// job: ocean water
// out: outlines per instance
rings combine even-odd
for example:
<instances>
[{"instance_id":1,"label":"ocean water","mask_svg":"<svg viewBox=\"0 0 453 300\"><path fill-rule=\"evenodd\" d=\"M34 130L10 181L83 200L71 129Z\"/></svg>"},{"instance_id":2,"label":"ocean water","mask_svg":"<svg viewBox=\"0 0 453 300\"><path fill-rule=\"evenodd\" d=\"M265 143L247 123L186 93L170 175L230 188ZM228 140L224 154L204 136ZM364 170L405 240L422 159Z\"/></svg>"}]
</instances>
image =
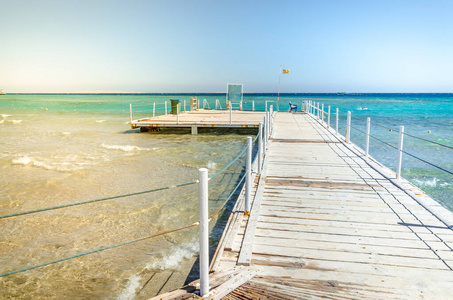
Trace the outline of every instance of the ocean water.
<instances>
[{"instance_id":1,"label":"ocean water","mask_svg":"<svg viewBox=\"0 0 453 300\"><path fill-rule=\"evenodd\" d=\"M176 98L189 105L189 95L0 95L0 215L144 190L194 180L200 167L207 167L211 175L223 168L244 148L246 136L256 134L253 130L244 134L234 131L211 131L192 136L189 130L168 130L155 133L140 133L129 128L130 104L133 119L152 116L155 102L155 115L164 113L164 102ZM197 185L184 187L17 217L0 219L0 273L6 272L146 236L195 222L198 217ZM181 231L13 275L0 278L0 297L7 298L143 299L177 288L188 274L197 256L197 227ZM404 125L406 133L447 146L442 146L407 136L404 142L405 151L453 172L453 94L357 94L341 96L332 94L285 94L280 96L280 110L288 110L288 101L300 106L303 101L311 100L330 105L333 113L338 106L340 113L339 131L344 135L347 110L353 113L351 141L364 148L366 117L371 118L373 136L391 145L397 145L399 125ZM448 209L453 210L453 176L404 154L402 175L424 190ZM243 170L242 158L224 173L210 181L210 207L213 212L221 205L233 188ZM371 139L370 154L388 167L396 169L396 150L377 140ZM264 110L266 105L276 105L276 94L246 94L244 98L244 110ZM212 223L211 250L215 249L226 217L222 216L216 226ZM197 95L200 100L206 99L210 108L215 108L216 98L225 109L225 94Z\"/></svg>"}]
</instances>

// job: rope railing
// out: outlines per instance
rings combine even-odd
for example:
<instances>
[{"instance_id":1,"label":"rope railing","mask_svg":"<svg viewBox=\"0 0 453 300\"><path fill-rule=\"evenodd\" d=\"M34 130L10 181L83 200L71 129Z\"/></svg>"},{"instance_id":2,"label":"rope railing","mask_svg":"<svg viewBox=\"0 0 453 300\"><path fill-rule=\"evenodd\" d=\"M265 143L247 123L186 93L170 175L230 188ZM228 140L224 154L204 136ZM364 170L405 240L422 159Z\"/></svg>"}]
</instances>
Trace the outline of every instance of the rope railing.
<instances>
[{"instance_id":1,"label":"rope railing","mask_svg":"<svg viewBox=\"0 0 453 300\"><path fill-rule=\"evenodd\" d=\"M69 260L91 254L115 248L149 239L189 228L200 225L201 219L200 222L195 222L191 224L175 228L150 235L95 249L86 251L73 255L46 262L6 272L0 274L0 277L3 277L24 272L57 263ZM125 197L169 189L172 188L186 186L200 182L199 179L187 182L136 192L89 200L65 204L44 208L9 214L0 216L0 219L30 214L80 205L98 202ZM231 199L238 189L249 175L251 170L247 170L245 176L244 174L232 191L227 197L220 207L208 218L207 222L208 222L215 218ZM260 123L260 131L256 136L252 143L248 143L246 147L226 166L209 178L208 180L212 179L219 175L229 168L235 162L254 144L263 133L262 127ZM259 148L258 155L261 155L261 144L259 143ZM251 155L247 154L247 160L252 160ZM250 136L247 140L252 140ZM251 149L247 152L251 154ZM247 168L250 163L246 163ZM199 256L203 256L201 252ZM201 236L200 238L200 245L201 243Z\"/></svg>"},{"instance_id":2,"label":"rope railing","mask_svg":"<svg viewBox=\"0 0 453 300\"><path fill-rule=\"evenodd\" d=\"M186 186L197 183L199 181L197 180L187 182L169 185L161 187L135 192L93 199L83 201L64 204L43 208L14 213L2 215L0 215L0 219L3 219L42 212L64 208L88 204L110 200L127 197L150 193L164 190L173 188ZM210 177L209 179L213 179L228 169L233 164L244 154L247 149L247 146L242 149L242 150L232 161L219 171ZM258 138L258 134L257 134L253 142L255 142Z\"/></svg>"},{"instance_id":3,"label":"rope railing","mask_svg":"<svg viewBox=\"0 0 453 300\"><path fill-rule=\"evenodd\" d=\"M451 175L453 175L453 172L450 171L446 169L433 164L421 158L414 155L403 150L402 152L407 155L408 155L425 163L442 171L447 173Z\"/></svg>"},{"instance_id":4,"label":"rope railing","mask_svg":"<svg viewBox=\"0 0 453 300\"><path fill-rule=\"evenodd\" d=\"M442 171L451 175L453 175L453 172L446 169L442 167L436 165L426 160L408 152L404 150L401 152L409 156L429 165ZM424 141L429 142L452 149L453 149L453 147L451 147L432 141L417 137L406 133L402 133L402 134L419 139ZM370 134L370 137L382 143L387 146L392 148L398 150L398 147L396 147L378 138L373 135ZM354 129L356 129L355 130L364 134L368 134L367 133L353 126L350 127Z\"/></svg>"},{"instance_id":5,"label":"rope railing","mask_svg":"<svg viewBox=\"0 0 453 300\"><path fill-rule=\"evenodd\" d=\"M47 211L70 207L87 204L120 198L138 195L154 192L160 191L172 188L185 186L197 183L197 179L192 181L170 185L141 191L123 194L106 197L94 199L78 202L71 203L58 205L49 207L20 212L3 215L0 215L0 219L8 218L13 217L31 214Z\"/></svg>"},{"instance_id":6,"label":"rope railing","mask_svg":"<svg viewBox=\"0 0 453 300\"><path fill-rule=\"evenodd\" d=\"M372 138L387 146L397 150L402 154L403 153L451 175L453 175L453 172L446 169L408 152L402 149L402 136L406 135L407 136L427 142L450 149L453 149L453 147L434 141L420 137L410 134L404 132L403 126L399 131L389 127L376 123L372 124L386 129L392 132L399 132L400 136L399 147L395 147L395 146L377 137L358 128L351 125L349 120L347 120L346 131L346 142L350 143L350 130L353 129L367 136L366 147L367 145L366 156L368 156L369 138ZM326 112L320 109L320 104L315 102L308 101L309 106L308 111L311 115L324 123L323 118L320 118L319 115L323 116ZM364 121L368 123L368 119L352 116L348 111L348 118L353 118L358 119ZM398 170L401 166L401 155L398 159L397 173L397 177L399 177L400 170ZM336 130L338 135L338 124ZM328 115L329 119L330 117L329 113ZM337 116L336 116L338 121L338 114Z\"/></svg>"},{"instance_id":7,"label":"rope railing","mask_svg":"<svg viewBox=\"0 0 453 300\"><path fill-rule=\"evenodd\" d=\"M0 274L0 277L3 277L15 274L24 272L38 268L61 262L91 254L92 254L119 247L134 243L153 238L172 233L193 227L199 225L199 222L194 222L194 223L187 225L164 231L158 233L143 237L138 238L107 246L106 246L91 250L82 252L77 254L65 257L47 262L34 265L6 272ZM227 197L221 206L209 217L209 221L213 220L231 199L243 182L245 178L245 174L232 191Z\"/></svg>"},{"instance_id":8,"label":"rope railing","mask_svg":"<svg viewBox=\"0 0 453 300\"><path fill-rule=\"evenodd\" d=\"M199 225L196 221L195 223L165 231L144 237L139 238L107 246L83 252L73 255L58 259L47 262L34 265L6 272L0 274L0 277L3 277L15 274L24 272L38 268L61 262L80 257L87 255L92 254L111 249L130 244L134 243L148 239L160 236L188 228Z\"/></svg>"},{"instance_id":9,"label":"rope railing","mask_svg":"<svg viewBox=\"0 0 453 300\"><path fill-rule=\"evenodd\" d=\"M404 135L420 140L441 146L446 148L453 149L453 147L434 141L419 137L406 133L404 133Z\"/></svg>"}]
</instances>

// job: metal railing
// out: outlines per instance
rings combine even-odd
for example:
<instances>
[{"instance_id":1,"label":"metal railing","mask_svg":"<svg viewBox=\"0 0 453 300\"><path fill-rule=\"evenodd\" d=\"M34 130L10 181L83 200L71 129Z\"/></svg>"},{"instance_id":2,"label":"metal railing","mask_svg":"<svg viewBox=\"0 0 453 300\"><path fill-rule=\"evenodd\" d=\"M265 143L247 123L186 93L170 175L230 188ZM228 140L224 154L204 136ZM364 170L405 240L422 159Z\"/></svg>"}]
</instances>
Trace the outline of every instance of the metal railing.
<instances>
[{"instance_id":1,"label":"metal railing","mask_svg":"<svg viewBox=\"0 0 453 300\"><path fill-rule=\"evenodd\" d=\"M400 179L401 177L402 162L403 154L407 155L450 175L453 175L453 171L447 169L418 156L403 149L403 145L404 137L406 136L425 142L453 150L452 146L447 145L411 134L405 133L404 126L400 126L398 131L387 126L376 123L373 124L392 132L398 132L398 144L395 146L375 136L370 134L371 130L371 120L368 116L366 120L366 128L364 131L352 125L352 113L348 110L346 117L346 128L344 138L345 143L351 143L351 128L365 135L365 156L369 158L370 138L371 138L387 146L397 150L396 165L396 172L395 170L396 179ZM328 128L330 128L331 108L329 105L327 111L324 111L324 104L307 100L307 107L306 111L311 115L318 120ZM335 132L337 136L340 136L339 131L339 109L336 107L336 123ZM327 123L323 120L326 115L327 117ZM353 117L361 120L365 120L358 117Z\"/></svg>"}]
</instances>

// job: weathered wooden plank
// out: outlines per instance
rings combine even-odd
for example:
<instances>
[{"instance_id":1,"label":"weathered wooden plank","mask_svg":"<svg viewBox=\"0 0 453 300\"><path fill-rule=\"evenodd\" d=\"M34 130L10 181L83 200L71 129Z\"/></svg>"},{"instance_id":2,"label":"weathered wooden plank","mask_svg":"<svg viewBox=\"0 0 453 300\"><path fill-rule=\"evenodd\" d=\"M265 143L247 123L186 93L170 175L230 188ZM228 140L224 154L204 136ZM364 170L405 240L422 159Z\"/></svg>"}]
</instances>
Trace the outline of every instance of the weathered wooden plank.
<instances>
[{"instance_id":1,"label":"weathered wooden plank","mask_svg":"<svg viewBox=\"0 0 453 300\"><path fill-rule=\"evenodd\" d=\"M419 248L414 249L410 248L401 248L384 246L366 245L355 243L341 243L321 241L316 241L298 240L275 237L268 237L256 236L254 245L262 245L287 247L285 246L295 247L303 249L311 249L315 250L317 249L356 253L396 256L421 258L438 259L438 257L435 253L435 251L430 250L427 246L423 249Z\"/></svg>"},{"instance_id":2,"label":"weathered wooden plank","mask_svg":"<svg viewBox=\"0 0 453 300\"><path fill-rule=\"evenodd\" d=\"M238 260L237 265L250 265L251 257L252 253L253 241L255 235L256 225L259 215L262 197L264 191L266 174L269 159L269 155L266 155L263 164L262 172L259 180L257 190L254 197L253 204L250 217L248 218L246 230L243 239L241 249Z\"/></svg>"}]
</instances>

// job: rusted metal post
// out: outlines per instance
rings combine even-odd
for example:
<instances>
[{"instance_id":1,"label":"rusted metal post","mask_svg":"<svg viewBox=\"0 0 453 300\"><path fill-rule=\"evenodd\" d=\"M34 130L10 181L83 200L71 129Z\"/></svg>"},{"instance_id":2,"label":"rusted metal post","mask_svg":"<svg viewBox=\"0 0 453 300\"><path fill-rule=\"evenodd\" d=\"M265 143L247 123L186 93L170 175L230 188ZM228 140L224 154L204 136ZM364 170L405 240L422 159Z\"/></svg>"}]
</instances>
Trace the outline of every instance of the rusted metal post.
<instances>
[{"instance_id":1,"label":"rusted metal post","mask_svg":"<svg viewBox=\"0 0 453 300\"><path fill-rule=\"evenodd\" d=\"M208 169L204 168L200 168L199 171L199 244L200 252L199 256L200 288L200 295L203 296L209 292L209 232L208 209Z\"/></svg>"}]
</instances>

